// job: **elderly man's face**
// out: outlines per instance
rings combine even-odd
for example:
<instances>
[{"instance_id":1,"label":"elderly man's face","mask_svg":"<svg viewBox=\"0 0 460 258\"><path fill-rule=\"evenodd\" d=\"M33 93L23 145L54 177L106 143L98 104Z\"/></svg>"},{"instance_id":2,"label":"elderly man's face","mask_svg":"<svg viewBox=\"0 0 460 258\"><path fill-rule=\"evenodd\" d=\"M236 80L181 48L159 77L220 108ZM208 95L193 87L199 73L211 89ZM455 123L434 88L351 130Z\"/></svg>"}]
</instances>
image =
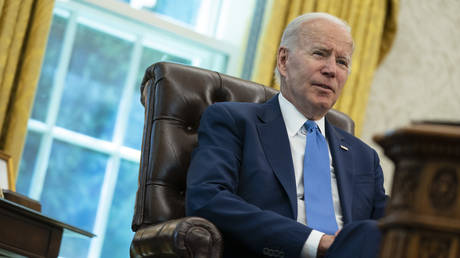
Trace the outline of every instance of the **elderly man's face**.
<instances>
[{"instance_id":1,"label":"elderly man's face","mask_svg":"<svg viewBox=\"0 0 460 258\"><path fill-rule=\"evenodd\" d=\"M287 99L302 113L308 118L316 120L322 117L333 106L340 95L348 76L350 63L353 50L353 45L351 35L344 27L326 19L316 19L302 24L296 47L292 49L281 47L278 54L278 69L282 77L281 89L283 96Z\"/></svg>"}]
</instances>

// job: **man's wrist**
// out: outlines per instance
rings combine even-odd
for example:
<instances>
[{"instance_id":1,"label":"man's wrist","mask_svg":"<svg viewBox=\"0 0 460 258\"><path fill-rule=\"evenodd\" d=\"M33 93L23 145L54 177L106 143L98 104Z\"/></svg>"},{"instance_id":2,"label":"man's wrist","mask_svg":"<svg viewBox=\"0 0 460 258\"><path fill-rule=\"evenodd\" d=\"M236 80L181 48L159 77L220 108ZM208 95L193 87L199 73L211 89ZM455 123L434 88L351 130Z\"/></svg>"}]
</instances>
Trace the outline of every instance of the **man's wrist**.
<instances>
[{"instance_id":1,"label":"man's wrist","mask_svg":"<svg viewBox=\"0 0 460 258\"><path fill-rule=\"evenodd\" d=\"M324 257L324 256L327 252L334 241L336 236L324 234L321 238L320 242L319 243L317 253L317 257Z\"/></svg>"},{"instance_id":2,"label":"man's wrist","mask_svg":"<svg viewBox=\"0 0 460 258\"><path fill-rule=\"evenodd\" d=\"M312 230L305 243L302 249L301 254L301 258L316 258L319 245L321 238L325 234L321 232L316 230Z\"/></svg>"}]
</instances>

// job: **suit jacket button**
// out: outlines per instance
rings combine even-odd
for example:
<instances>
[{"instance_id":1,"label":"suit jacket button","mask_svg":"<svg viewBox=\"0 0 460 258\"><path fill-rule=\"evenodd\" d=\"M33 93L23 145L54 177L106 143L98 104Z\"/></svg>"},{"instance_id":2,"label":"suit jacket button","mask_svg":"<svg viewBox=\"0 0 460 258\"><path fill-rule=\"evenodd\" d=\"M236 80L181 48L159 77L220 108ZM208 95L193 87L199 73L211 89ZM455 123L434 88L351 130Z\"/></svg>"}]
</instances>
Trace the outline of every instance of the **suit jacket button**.
<instances>
[{"instance_id":1,"label":"suit jacket button","mask_svg":"<svg viewBox=\"0 0 460 258\"><path fill-rule=\"evenodd\" d=\"M269 249L268 248L264 248L263 251L264 256L265 255L269 255Z\"/></svg>"}]
</instances>

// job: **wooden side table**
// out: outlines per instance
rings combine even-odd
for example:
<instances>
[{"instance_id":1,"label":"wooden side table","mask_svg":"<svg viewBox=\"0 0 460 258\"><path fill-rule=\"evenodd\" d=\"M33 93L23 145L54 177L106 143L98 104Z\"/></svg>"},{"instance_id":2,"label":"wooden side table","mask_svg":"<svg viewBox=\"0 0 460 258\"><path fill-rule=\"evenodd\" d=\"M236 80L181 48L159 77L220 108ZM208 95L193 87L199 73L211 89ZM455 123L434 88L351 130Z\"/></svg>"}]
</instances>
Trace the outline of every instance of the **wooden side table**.
<instances>
[{"instance_id":1,"label":"wooden side table","mask_svg":"<svg viewBox=\"0 0 460 258\"><path fill-rule=\"evenodd\" d=\"M9 257L58 257L63 232L64 228L87 237L94 237L95 235L91 233L72 226L48 217L36 211L10 201L0 198L0 256L5 255Z\"/></svg>"},{"instance_id":2,"label":"wooden side table","mask_svg":"<svg viewBox=\"0 0 460 258\"><path fill-rule=\"evenodd\" d=\"M388 134L375 137L374 140L382 146L386 155L395 163L395 170L391 198L386 209L386 215L381 219L380 224L383 234L383 241L380 254L380 258L406 258L425 257L454 258L460 257L460 124L421 123L398 129Z\"/></svg>"}]
</instances>

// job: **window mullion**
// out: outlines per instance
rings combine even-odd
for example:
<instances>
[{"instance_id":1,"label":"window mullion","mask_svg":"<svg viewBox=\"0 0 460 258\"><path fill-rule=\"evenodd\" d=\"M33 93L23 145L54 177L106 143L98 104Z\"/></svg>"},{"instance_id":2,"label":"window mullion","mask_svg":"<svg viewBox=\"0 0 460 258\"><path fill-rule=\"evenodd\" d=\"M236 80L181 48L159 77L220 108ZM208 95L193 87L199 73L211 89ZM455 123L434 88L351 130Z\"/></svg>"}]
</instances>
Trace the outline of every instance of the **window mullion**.
<instances>
[{"instance_id":1,"label":"window mullion","mask_svg":"<svg viewBox=\"0 0 460 258\"><path fill-rule=\"evenodd\" d=\"M53 87L52 94L50 98L50 105L48 111L46 123L51 127L55 125L57 118L61 101L65 86L65 81L67 74L70 62L78 24L77 21L77 12L72 12L66 32L64 36L62 53L58 64L57 69L56 76L53 83Z\"/></svg>"},{"instance_id":2,"label":"window mullion","mask_svg":"<svg viewBox=\"0 0 460 258\"><path fill-rule=\"evenodd\" d=\"M120 158L118 153L116 153L109 158L106 168L102 187L99 200L98 208L94 224L93 233L97 236L91 240L88 257L92 257L96 258L99 257L102 250L105 233L108 221L108 218L113 198L113 193L116 185L120 163Z\"/></svg>"},{"instance_id":3,"label":"window mullion","mask_svg":"<svg viewBox=\"0 0 460 258\"><path fill-rule=\"evenodd\" d=\"M138 73L142 54L142 39L139 35L135 43L131 57L128 74L126 78L125 85L121 96L123 96L120 103L118 110L113 141L116 150L110 159L106 170L99 202L98 209L94 225L93 231L97 236L96 238L92 239L88 257L99 257L102 250L109 216L119 171L120 161L120 156L121 148L126 131L129 115L130 107L132 103L137 74Z\"/></svg>"},{"instance_id":4,"label":"window mullion","mask_svg":"<svg viewBox=\"0 0 460 258\"><path fill-rule=\"evenodd\" d=\"M196 29L199 32L209 36L213 38L216 36L217 27L218 25L221 8L222 0L202 0L197 16Z\"/></svg>"},{"instance_id":5,"label":"window mullion","mask_svg":"<svg viewBox=\"0 0 460 258\"><path fill-rule=\"evenodd\" d=\"M40 147L37 155L37 159L29 191L29 195L31 198L39 200L42 192L47 170L49 157L51 152L52 143L53 139L52 130L55 125L63 92L65 84L65 79L70 61L74 41L75 37L77 24L76 19L77 14L74 12L70 15L63 41L63 46L59 62L57 66L56 76L53 82L52 91L46 120L47 132L43 134L43 137L40 143Z\"/></svg>"},{"instance_id":6,"label":"window mullion","mask_svg":"<svg viewBox=\"0 0 460 258\"><path fill-rule=\"evenodd\" d=\"M131 57L128 74L126 78L125 85L122 94L122 98L118 110L114 135L113 140L117 147L121 146L126 131L129 115L131 108L132 100L134 92L134 87L136 87L136 80L140 67L140 63L142 55L142 38L138 37L135 43Z\"/></svg>"}]
</instances>

